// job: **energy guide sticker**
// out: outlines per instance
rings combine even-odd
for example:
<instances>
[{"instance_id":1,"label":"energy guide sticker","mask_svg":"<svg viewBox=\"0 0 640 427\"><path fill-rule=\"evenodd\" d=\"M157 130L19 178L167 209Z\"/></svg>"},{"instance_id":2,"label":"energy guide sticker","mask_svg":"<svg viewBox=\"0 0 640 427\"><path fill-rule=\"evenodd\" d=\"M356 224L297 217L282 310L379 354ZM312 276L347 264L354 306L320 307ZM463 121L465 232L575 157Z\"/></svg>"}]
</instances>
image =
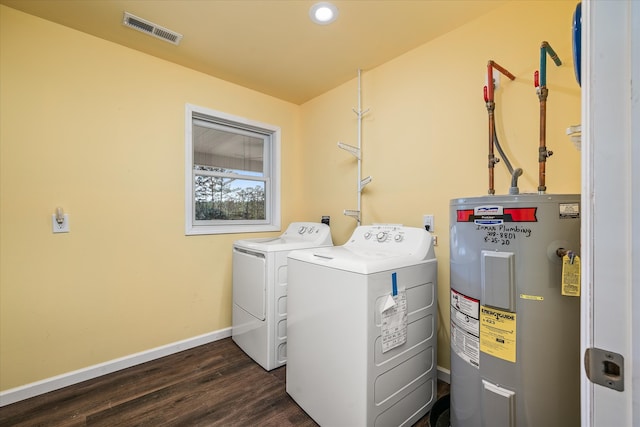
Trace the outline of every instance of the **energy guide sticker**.
<instances>
[{"instance_id":1,"label":"energy guide sticker","mask_svg":"<svg viewBox=\"0 0 640 427\"><path fill-rule=\"evenodd\" d=\"M482 306L480 312L480 351L498 358L515 363L516 361L516 313L497 309L485 306Z\"/></svg>"}]
</instances>

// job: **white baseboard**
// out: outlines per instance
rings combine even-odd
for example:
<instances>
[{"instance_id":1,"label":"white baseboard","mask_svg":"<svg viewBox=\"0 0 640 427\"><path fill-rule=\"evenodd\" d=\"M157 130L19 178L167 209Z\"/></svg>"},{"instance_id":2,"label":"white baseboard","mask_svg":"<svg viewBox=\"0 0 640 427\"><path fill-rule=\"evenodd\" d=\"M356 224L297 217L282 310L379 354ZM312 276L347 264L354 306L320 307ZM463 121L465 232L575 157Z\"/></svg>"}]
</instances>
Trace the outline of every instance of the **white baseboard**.
<instances>
[{"instance_id":1,"label":"white baseboard","mask_svg":"<svg viewBox=\"0 0 640 427\"><path fill-rule=\"evenodd\" d=\"M437 379L443 381L450 385L450 370L447 369L439 366L437 368Z\"/></svg>"},{"instance_id":2,"label":"white baseboard","mask_svg":"<svg viewBox=\"0 0 640 427\"><path fill-rule=\"evenodd\" d=\"M216 331L130 355L49 378L0 392L0 407L4 406L42 394L127 368L202 345L210 343L231 336L231 327Z\"/></svg>"}]
</instances>

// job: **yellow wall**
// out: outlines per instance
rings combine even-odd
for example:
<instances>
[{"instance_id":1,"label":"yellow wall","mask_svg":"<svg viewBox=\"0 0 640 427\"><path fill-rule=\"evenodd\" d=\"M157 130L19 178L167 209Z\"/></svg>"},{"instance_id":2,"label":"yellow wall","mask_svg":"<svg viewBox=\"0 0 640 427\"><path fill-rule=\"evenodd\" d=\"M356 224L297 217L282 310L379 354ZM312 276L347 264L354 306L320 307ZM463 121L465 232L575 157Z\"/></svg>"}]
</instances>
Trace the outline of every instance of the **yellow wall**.
<instances>
[{"instance_id":1,"label":"yellow wall","mask_svg":"<svg viewBox=\"0 0 640 427\"><path fill-rule=\"evenodd\" d=\"M356 207L356 160L335 145L339 141L356 146L357 83L355 79L299 107L10 9L0 5L0 389L7 389L227 327L231 324L231 242L256 235L184 236L184 104L191 103L282 127L283 225L295 220L316 220L330 214L334 244L345 243L356 223L341 212ZM580 156L563 132L568 125L580 122L580 99L571 64L570 21L575 1L517 1L375 69L362 71L363 108L371 108L363 122L363 175L375 178L363 194L363 223L390 222L420 227L422 214L434 213L439 245L439 299L442 317L438 364L449 368L448 315L449 268L448 209L450 198L485 195L487 191L487 112L482 98L486 61L492 58L516 75L514 83L502 78L496 97L499 136L513 163L526 171L519 184L523 192L537 189L538 103L531 77L538 64L540 41L548 40L565 63L559 68L549 64L548 146L555 153L547 165L549 193L574 193L580 190ZM51 215L59 205L70 215L71 234L51 234ZM496 194L506 194L510 179L503 164L496 165Z\"/></svg>"},{"instance_id":2,"label":"yellow wall","mask_svg":"<svg viewBox=\"0 0 640 427\"><path fill-rule=\"evenodd\" d=\"M231 245L234 240L258 235L184 236L184 127L186 102L282 127L283 225L300 218L296 209L291 166L298 162L299 107L34 17L0 5L1 194L0 389L7 389L231 326ZM52 234L51 215L59 205L70 215L70 234Z\"/></svg>"},{"instance_id":3,"label":"yellow wall","mask_svg":"<svg viewBox=\"0 0 640 427\"><path fill-rule=\"evenodd\" d=\"M580 123L580 89L574 78L571 44L571 18L576 3L572 1L516 1L373 70L362 70L362 109L370 109L363 121L363 177L372 176L373 180L364 190L362 198L363 223L387 222L421 227L423 214L434 214L438 241L440 325L438 347L438 366L449 368L449 203L452 198L488 195L488 119L483 94L487 61L492 59L515 75L517 79L511 82L502 75L496 95L496 119L499 138L512 164L525 170L518 184L522 193L538 191L539 102L533 84L533 73L539 66L539 49L542 41L547 40L564 63L559 68L548 61L547 147L555 153L547 162L547 193L580 193L580 155L564 132L567 126ZM355 79L307 103L302 108L302 131L305 147L306 174L302 176L306 193L314 195L304 207L306 215L319 212L331 215L334 244L344 244L357 223L351 218L343 216L343 209L355 209L357 202L357 164L354 157L336 147L338 141L357 146L357 118L351 109L357 106L357 83ZM495 167L496 194L508 194L510 177L504 164L500 163Z\"/></svg>"}]
</instances>

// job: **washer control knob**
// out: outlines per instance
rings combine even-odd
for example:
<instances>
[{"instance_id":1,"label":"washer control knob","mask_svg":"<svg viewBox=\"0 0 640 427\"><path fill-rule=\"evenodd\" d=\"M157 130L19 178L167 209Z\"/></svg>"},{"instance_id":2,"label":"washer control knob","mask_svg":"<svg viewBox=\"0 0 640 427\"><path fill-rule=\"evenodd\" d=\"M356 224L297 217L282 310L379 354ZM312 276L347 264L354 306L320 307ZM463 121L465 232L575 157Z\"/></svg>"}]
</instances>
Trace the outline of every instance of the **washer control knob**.
<instances>
[{"instance_id":1,"label":"washer control knob","mask_svg":"<svg viewBox=\"0 0 640 427\"><path fill-rule=\"evenodd\" d=\"M387 236L387 232L378 232L376 236L377 240L380 242L384 242L386 240Z\"/></svg>"},{"instance_id":2,"label":"washer control knob","mask_svg":"<svg viewBox=\"0 0 640 427\"><path fill-rule=\"evenodd\" d=\"M370 233L372 232L367 232L364 234L364 238L368 240L369 239L370 239L372 234Z\"/></svg>"},{"instance_id":3,"label":"washer control knob","mask_svg":"<svg viewBox=\"0 0 640 427\"><path fill-rule=\"evenodd\" d=\"M298 230L299 235L300 234L304 234L307 228L308 227L302 226L300 226Z\"/></svg>"},{"instance_id":4,"label":"washer control knob","mask_svg":"<svg viewBox=\"0 0 640 427\"><path fill-rule=\"evenodd\" d=\"M403 235L399 234L398 234L394 236L394 240L397 242L401 242L403 239L404 238Z\"/></svg>"}]
</instances>

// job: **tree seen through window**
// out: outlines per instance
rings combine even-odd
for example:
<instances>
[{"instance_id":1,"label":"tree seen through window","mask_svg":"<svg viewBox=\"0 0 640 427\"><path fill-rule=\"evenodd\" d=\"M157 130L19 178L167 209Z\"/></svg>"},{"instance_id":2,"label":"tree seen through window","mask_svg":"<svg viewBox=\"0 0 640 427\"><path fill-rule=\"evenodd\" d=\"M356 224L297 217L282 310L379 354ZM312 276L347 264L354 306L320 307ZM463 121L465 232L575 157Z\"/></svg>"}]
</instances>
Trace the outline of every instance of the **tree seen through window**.
<instances>
[{"instance_id":1,"label":"tree seen through window","mask_svg":"<svg viewBox=\"0 0 640 427\"><path fill-rule=\"evenodd\" d=\"M227 169L207 166L195 165L194 187L195 203L195 220L262 220L266 218L265 194L264 181L253 181L248 179L233 177L234 171ZM217 174L210 176L207 172Z\"/></svg>"}]
</instances>

